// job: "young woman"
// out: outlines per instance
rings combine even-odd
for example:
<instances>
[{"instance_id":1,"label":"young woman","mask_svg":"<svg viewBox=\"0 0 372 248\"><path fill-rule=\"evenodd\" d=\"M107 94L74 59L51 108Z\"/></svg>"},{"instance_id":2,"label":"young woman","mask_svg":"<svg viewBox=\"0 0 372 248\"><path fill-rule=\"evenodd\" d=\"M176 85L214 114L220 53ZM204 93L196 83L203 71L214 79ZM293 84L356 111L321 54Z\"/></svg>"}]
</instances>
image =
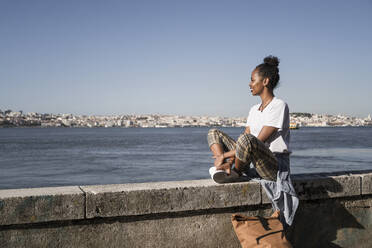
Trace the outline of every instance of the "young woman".
<instances>
[{"instance_id":1,"label":"young woman","mask_svg":"<svg viewBox=\"0 0 372 248\"><path fill-rule=\"evenodd\" d=\"M233 170L235 174L242 175L243 173L247 175L252 175L250 164L252 164L261 184L272 202L275 211L280 211L280 216L284 223L291 225L299 202L290 179L289 158L290 153L289 144L290 140L289 121L289 110L287 104L282 100L275 97L273 92L277 85L280 79L278 66L279 62L278 58L273 56L264 57L264 62L256 67L251 74L251 81L249 85L252 95L260 97L261 103L255 105L250 109L246 125L245 132L240 136L236 142L230 137L218 129L211 129L208 133L208 143L215 159L214 165L217 170L224 170L228 176Z\"/></svg>"}]
</instances>

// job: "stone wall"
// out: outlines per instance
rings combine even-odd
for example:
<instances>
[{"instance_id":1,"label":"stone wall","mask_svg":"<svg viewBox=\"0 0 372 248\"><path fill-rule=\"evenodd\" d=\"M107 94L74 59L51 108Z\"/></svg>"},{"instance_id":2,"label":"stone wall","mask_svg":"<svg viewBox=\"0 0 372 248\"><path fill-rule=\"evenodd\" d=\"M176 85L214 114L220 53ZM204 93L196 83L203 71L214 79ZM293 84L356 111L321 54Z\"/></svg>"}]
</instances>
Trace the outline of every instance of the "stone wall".
<instances>
[{"instance_id":1,"label":"stone wall","mask_svg":"<svg viewBox=\"0 0 372 248\"><path fill-rule=\"evenodd\" d=\"M230 219L232 213L241 213L252 216L256 215L267 216L271 214L271 206L265 194L257 182L244 182L218 185L209 179L203 180L107 185L81 186L4 190L0 190L0 247L241 247L233 231ZM294 223L289 230L289 238L296 247L372 247L372 243L369 239L372 229L372 171L342 173L294 175L292 179L301 201Z\"/></svg>"}]
</instances>

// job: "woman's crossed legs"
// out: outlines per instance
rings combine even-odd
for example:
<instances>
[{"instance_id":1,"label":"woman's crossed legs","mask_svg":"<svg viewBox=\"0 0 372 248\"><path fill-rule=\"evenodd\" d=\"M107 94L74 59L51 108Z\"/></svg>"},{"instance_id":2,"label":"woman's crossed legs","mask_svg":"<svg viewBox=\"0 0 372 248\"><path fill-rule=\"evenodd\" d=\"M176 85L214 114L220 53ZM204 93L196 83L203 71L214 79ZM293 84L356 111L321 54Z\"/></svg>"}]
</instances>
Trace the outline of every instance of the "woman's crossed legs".
<instances>
[{"instance_id":1,"label":"woman's crossed legs","mask_svg":"<svg viewBox=\"0 0 372 248\"><path fill-rule=\"evenodd\" d=\"M240 171L245 172L250 169L249 165L252 162L257 172L262 178L267 180L276 181L278 169L278 164L277 160L272 152L267 148L263 142L257 139L254 135L250 134L242 134L235 143L233 139L223 132L217 129L210 129L207 137L209 146L215 157L229 151L236 150L235 155L235 167L240 169Z\"/></svg>"}]
</instances>

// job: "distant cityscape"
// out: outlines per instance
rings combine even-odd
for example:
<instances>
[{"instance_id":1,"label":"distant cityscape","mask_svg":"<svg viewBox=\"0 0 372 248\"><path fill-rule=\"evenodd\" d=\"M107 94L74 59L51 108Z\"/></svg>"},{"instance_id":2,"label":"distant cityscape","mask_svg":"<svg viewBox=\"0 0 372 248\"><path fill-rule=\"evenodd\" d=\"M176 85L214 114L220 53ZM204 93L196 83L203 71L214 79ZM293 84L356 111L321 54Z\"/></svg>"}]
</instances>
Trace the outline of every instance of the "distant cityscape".
<instances>
[{"instance_id":1,"label":"distant cityscape","mask_svg":"<svg viewBox=\"0 0 372 248\"><path fill-rule=\"evenodd\" d=\"M117 127L130 128L134 127L151 128L184 127L209 127L213 126L230 127L245 127L246 117L229 117L207 116L162 115L158 114L124 115L107 115L103 116L97 115L50 114L48 113L37 113L33 112L27 113L23 113L23 111L16 111L8 110L4 111L0 110L0 127L86 127L90 128L97 127ZM359 118L342 115L327 115L307 113L291 113L290 118L291 126L300 127L323 127L346 126L372 126L371 116L364 118Z\"/></svg>"}]
</instances>

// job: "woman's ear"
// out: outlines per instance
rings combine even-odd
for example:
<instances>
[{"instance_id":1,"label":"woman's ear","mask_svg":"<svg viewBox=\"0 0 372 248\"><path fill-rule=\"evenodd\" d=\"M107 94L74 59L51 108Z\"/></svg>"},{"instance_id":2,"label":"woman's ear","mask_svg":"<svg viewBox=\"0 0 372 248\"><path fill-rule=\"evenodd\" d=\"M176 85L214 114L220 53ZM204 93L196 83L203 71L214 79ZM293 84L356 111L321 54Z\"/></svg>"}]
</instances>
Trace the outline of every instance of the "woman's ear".
<instances>
[{"instance_id":1,"label":"woman's ear","mask_svg":"<svg viewBox=\"0 0 372 248\"><path fill-rule=\"evenodd\" d=\"M267 87L269 84L269 78L264 78L263 81L263 85Z\"/></svg>"}]
</instances>

